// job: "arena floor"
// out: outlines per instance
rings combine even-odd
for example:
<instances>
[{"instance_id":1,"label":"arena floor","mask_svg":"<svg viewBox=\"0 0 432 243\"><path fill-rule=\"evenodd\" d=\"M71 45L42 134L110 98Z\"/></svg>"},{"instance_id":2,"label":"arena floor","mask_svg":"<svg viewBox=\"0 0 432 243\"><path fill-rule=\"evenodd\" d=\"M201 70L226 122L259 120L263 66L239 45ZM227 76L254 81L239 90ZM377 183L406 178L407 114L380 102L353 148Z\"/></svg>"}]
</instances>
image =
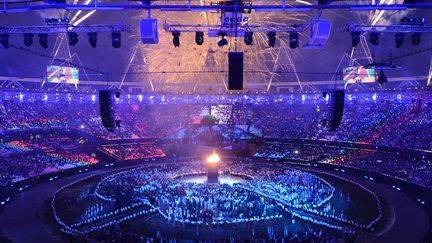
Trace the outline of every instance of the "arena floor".
<instances>
[{"instance_id":1,"label":"arena floor","mask_svg":"<svg viewBox=\"0 0 432 243\"><path fill-rule=\"evenodd\" d=\"M373 197L366 189L379 197L383 211L381 220L377 222L373 231L363 229L318 215L317 216L292 202L284 202L291 205L283 209L277 201L264 197L260 202L276 208L273 214L268 213L269 218L261 220L256 217L252 222L240 222L232 218L230 222L220 223L209 221L193 224L189 221L179 222L180 218L176 219L177 222L162 216L165 212L150 212L152 204L138 206L108 218L112 220L133 215L142 210L148 212L123 222L120 228L125 234L137 234L153 236L156 232L166 239L228 239L232 237L246 239L266 239L271 228L272 234L293 234L304 231L305 227L320 231L340 232L301 218L307 216L336 226L341 225L356 232L356 241L393 242L398 239L402 242L419 242L429 228L428 218L423 209L403 193L396 191L385 185L335 171L313 168L294 168L290 166L258 163L250 165L250 168L236 168L231 165L224 167L224 178L238 178L234 181L243 186L241 190L237 188L237 193L245 193L245 188L256 185L255 181L260 180L264 183L273 183L275 177L267 175L259 179L266 167L270 166L274 169L283 169L283 175L293 173L329 183L328 189L334 188L334 194L320 208L328 207L345 212L345 217L360 224L366 224L376 217L376 208L372 207ZM116 176L125 171L136 170L139 176L148 171L155 164L147 164L140 167L119 168L115 172L109 168L78 175L44 184L22 193L5 208L0 221L0 225L7 237L16 242L30 242L34 240L46 242L65 242L66 240L58 237L59 224L45 216L53 213L49 204L53 194L59 189L67 185L58 195L54 204L58 215L69 225L82 219L86 208L91 204L105 205L109 194L96 196L83 195L84 187L97 192L97 186L109 176ZM170 180L165 173L160 174L166 179L166 185L186 186L195 185L193 190L203 190L209 194L200 166L196 167L196 171L190 170L185 173L181 165L176 168L170 165L168 171L174 180ZM236 184L212 186L217 193L231 190ZM82 230L101 225L104 221L99 220L74 229ZM141 187L147 182L134 180L137 184L129 189ZM132 201L146 192L142 191L138 194L126 198ZM256 198L256 192L248 191L246 195L250 198ZM91 234L96 239L103 239L103 233ZM69 199L76 198L80 193L84 199L77 202ZM243 175L234 175L237 169L243 169ZM181 235L175 233L179 227L183 230ZM111 209L100 210L99 215ZM88 177L88 179L76 183L76 181Z\"/></svg>"}]
</instances>

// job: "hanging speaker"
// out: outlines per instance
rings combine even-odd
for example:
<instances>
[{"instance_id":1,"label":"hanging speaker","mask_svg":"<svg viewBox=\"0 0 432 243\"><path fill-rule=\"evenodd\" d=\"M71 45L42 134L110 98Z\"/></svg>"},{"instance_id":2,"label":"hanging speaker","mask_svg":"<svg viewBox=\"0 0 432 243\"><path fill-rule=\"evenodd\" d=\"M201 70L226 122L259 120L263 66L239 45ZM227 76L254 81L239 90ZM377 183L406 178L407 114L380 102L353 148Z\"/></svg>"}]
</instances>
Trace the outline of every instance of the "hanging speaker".
<instances>
[{"instance_id":1,"label":"hanging speaker","mask_svg":"<svg viewBox=\"0 0 432 243\"><path fill-rule=\"evenodd\" d=\"M143 44L158 44L159 40L158 39L158 24L157 19L144 19L140 20L140 31L141 39Z\"/></svg>"},{"instance_id":2,"label":"hanging speaker","mask_svg":"<svg viewBox=\"0 0 432 243\"><path fill-rule=\"evenodd\" d=\"M229 57L228 64L229 62L228 85L228 89L231 90L242 90L243 88L243 66L244 56L243 52L229 52L228 59Z\"/></svg>"},{"instance_id":3,"label":"hanging speaker","mask_svg":"<svg viewBox=\"0 0 432 243\"><path fill-rule=\"evenodd\" d=\"M317 48L321 48L325 47L325 45L329 38L331 33L332 23L331 21L323 19L314 19L310 21L310 38L307 44L306 48L310 48L314 47Z\"/></svg>"},{"instance_id":4,"label":"hanging speaker","mask_svg":"<svg viewBox=\"0 0 432 243\"><path fill-rule=\"evenodd\" d=\"M329 130L333 131L337 129L340 125L342 121L344 108L345 90L334 90L330 92L329 103L330 101L330 107L329 112L330 110L330 114L329 125L328 123Z\"/></svg>"},{"instance_id":5,"label":"hanging speaker","mask_svg":"<svg viewBox=\"0 0 432 243\"><path fill-rule=\"evenodd\" d=\"M116 127L114 109L114 93L108 90L100 90L99 93L99 102L100 114L103 126L109 131L114 131L115 127Z\"/></svg>"}]
</instances>

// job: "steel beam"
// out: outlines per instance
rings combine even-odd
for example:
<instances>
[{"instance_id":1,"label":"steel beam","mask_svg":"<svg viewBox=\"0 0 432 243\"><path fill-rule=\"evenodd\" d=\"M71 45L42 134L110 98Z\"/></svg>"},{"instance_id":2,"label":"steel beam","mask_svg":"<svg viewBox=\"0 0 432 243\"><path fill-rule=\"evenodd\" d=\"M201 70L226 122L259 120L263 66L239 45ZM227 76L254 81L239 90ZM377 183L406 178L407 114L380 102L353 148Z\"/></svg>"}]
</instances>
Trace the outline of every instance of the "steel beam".
<instances>
[{"instance_id":1,"label":"steel beam","mask_svg":"<svg viewBox=\"0 0 432 243\"><path fill-rule=\"evenodd\" d=\"M0 81L10 81L26 83L40 83L44 78L26 78L7 76L0 76ZM403 82L408 80L411 81L426 81L429 76L408 76L406 77L398 77L388 78L388 82ZM333 80L321 80L319 81L302 81L302 85L313 85L317 86L322 85L333 85L335 81ZM272 86L283 87L295 86L298 87L298 82L276 82L272 84ZM78 85L86 85L106 85L106 81L94 81L90 80L88 81L84 81ZM246 82L244 87L260 87L267 88L268 83L264 82L260 83L250 83ZM184 86L192 86L196 84L192 83L160 83L158 85ZM129 86L135 87L138 86L142 86L144 82L124 82L122 87ZM223 86L223 83L207 83L198 83L197 86ZM116 85L120 85L122 81L109 81L109 84Z\"/></svg>"},{"instance_id":2,"label":"steel beam","mask_svg":"<svg viewBox=\"0 0 432 243\"><path fill-rule=\"evenodd\" d=\"M345 27L345 30L349 32L378 32L399 33L401 32L406 33L421 33L432 32L432 26L428 25L367 25L361 24L351 23Z\"/></svg>"},{"instance_id":3,"label":"steel beam","mask_svg":"<svg viewBox=\"0 0 432 243\"><path fill-rule=\"evenodd\" d=\"M317 5L319 4L309 5L302 4L286 5L281 0L281 4L269 5L192 5L185 1L185 4L178 5L156 4L104 4L100 3L91 5L79 4L48 3L46 4L24 5L16 6L12 3L3 5L0 12L5 13L25 12L34 11L56 9L62 9L76 11L80 10L85 11L90 11L94 10L103 11L145 10L181 11L201 11L205 12L210 11L235 11L251 10L272 12L277 11L294 11L292 12L319 10L332 9L344 9L354 11L363 11L386 10L392 11L411 9L432 9L432 4L421 3L413 4L339 4Z\"/></svg>"},{"instance_id":4,"label":"steel beam","mask_svg":"<svg viewBox=\"0 0 432 243\"><path fill-rule=\"evenodd\" d=\"M82 25L74 26L69 24L67 25L56 25L34 26L0 26L0 34L17 34L32 33L36 34L40 33L55 34L70 32L84 33L95 32L122 32L131 31L131 26L122 24L115 24L93 25Z\"/></svg>"},{"instance_id":5,"label":"steel beam","mask_svg":"<svg viewBox=\"0 0 432 243\"><path fill-rule=\"evenodd\" d=\"M164 26L165 31L170 32L192 32L201 31L206 32L211 31L228 32L236 30L239 31L266 32L272 31L275 32L304 32L307 28L309 24L290 24L292 25L284 24L274 24L250 25L234 24L230 26L218 25L213 25L191 24L171 24L165 23Z\"/></svg>"}]
</instances>

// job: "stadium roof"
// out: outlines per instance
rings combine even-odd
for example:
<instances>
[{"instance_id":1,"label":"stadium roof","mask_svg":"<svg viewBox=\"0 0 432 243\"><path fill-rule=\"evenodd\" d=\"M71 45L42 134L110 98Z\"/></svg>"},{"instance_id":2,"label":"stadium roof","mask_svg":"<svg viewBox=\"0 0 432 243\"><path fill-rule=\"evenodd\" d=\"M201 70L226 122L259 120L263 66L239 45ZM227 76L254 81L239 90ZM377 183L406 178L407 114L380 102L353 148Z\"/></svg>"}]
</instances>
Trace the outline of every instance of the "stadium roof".
<instances>
[{"instance_id":1,"label":"stadium roof","mask_svg":"<svg viewBox=\"0 0 432 243\"><path fill-rule=\"evenodd\" d=\"M349 66L349 58L342 59L352 54L351 34L343 29L351 21L364 24L374 23L380 25L399 24L403 17L425 17L425 25L432 25L432 20L427 18L432 11L427 9L416 9L393 11L351 11L347 9L325 9L321 11L321 18L332 21L332 31L325 48L304 48L308 39L309 30L300 34L300 48L293 49L289 48L289 33L277 33L277 40L275 48L268 48L267 32L254 33L252 46L245 45L242 37L234 38L228 37L228 45L221 48L217 44L221 37L211 37L205 36L203 45L195 45L195 33L181 33L179 49L173 46L173 35L163 29L164 23L177 24L220 24L221 13L217 11L198 12L192 11L167 11L153 10L150 17L158 19L159 45L141 44L138 20L148 18L146 10L108 11L48 9L28 12L8 13L0 13L0 22L5 26L26 26L45 25L45 18L69 18L72 23L83 25L123 23L132 27L130 31L122 33L122 45L118 49L111 47L111 33L99 33L97 47L93 48L89 45L87 35L82 32L79 36L79 42L74 46L70 46L70 56L66 45L59 44L62 37L67 44L67 37L60 35L50 35L46 49L39 45L36 36L33 45L28 47L24 45L22 34L9 36L10 49L0 48L0 58L2 66L0 76L43 79L48 65L62 65L64 59L73 56L70 64L79 66L81 83L88 80L105 84L107 80L127 85L140 83L144 91L190 91L207 84L206 88L211 87L225 89L227 76L227 52L232 51L241 51L245 53L245 81L248 87L258 84L257 89L271 90L273 85L282 82L299 83L311 81L330 81L342 78L334 72L341 72L344 67ZM421 43L417 46L411 45L410 35L406 35L404 44L399 48L394 47L394 33L381 33L378 47L368 44L366 33L365 38L370 55L365 55L357 46L356 57L361 58L358 63L365 66L371 61L379 62L393 60L392 65L400 64L401 68L385 71L388 77L401 77L428 76L431 60L430 42L432 34L428 33L423 34ZM281 11L244 13L249 19L248 24L307 24L309 20L318 18L318 10L311 11ZM43 5L50 1L31 1L9 0L7 7L17 7ZM138 5L141 1L105 1L99 0L99 4L109 3ZM154 1L153 4L187 4L187 1ZM192 4L210 6L213 2L206 0L191 0ZM69 4L88 4L92 7L93 1L81 0L69 0ZM280 1L260 1L253 1L252 5L280 4ZM306 5L317 3L310 1L285 1L289 4ZM344 1L343 4L354 3L370 4L370 1ZM388 0L387 4L396 3L392 0Z\"/></svg>"}]
</instances>

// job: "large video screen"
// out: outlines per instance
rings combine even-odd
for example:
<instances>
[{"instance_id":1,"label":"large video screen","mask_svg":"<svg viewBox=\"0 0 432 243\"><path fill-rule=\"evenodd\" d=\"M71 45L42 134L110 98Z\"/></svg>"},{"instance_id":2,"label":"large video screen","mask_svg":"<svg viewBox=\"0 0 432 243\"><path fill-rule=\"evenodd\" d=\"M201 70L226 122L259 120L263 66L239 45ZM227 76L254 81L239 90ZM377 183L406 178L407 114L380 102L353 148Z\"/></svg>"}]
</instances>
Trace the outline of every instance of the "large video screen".
<instances>
[{"instance_id":1,"label":"large video screen","mask_svg":"<svg viewBox=\"0 0 432 243\"><path fill-rule=\"evenodd\" d=\"M376 73L375 69L369 69L364 67L358 66L356 67L348 67L343 70L343 79L345 84L349 84L361 82L359 83L371 83L376 81Z\"/></svg>"},{"instance_id":2,"label":"large video screen","mask_svg":"<svg viewBox=\"0 0 432 243\"><path fill-rule=\"evenodd\" d=\"M74 84L78 84L79 82L79 73L78 69L73 67L53 66L48 66L47 69L47 82L52 83L61 83Z\"/></svg>"}]
</instances>

